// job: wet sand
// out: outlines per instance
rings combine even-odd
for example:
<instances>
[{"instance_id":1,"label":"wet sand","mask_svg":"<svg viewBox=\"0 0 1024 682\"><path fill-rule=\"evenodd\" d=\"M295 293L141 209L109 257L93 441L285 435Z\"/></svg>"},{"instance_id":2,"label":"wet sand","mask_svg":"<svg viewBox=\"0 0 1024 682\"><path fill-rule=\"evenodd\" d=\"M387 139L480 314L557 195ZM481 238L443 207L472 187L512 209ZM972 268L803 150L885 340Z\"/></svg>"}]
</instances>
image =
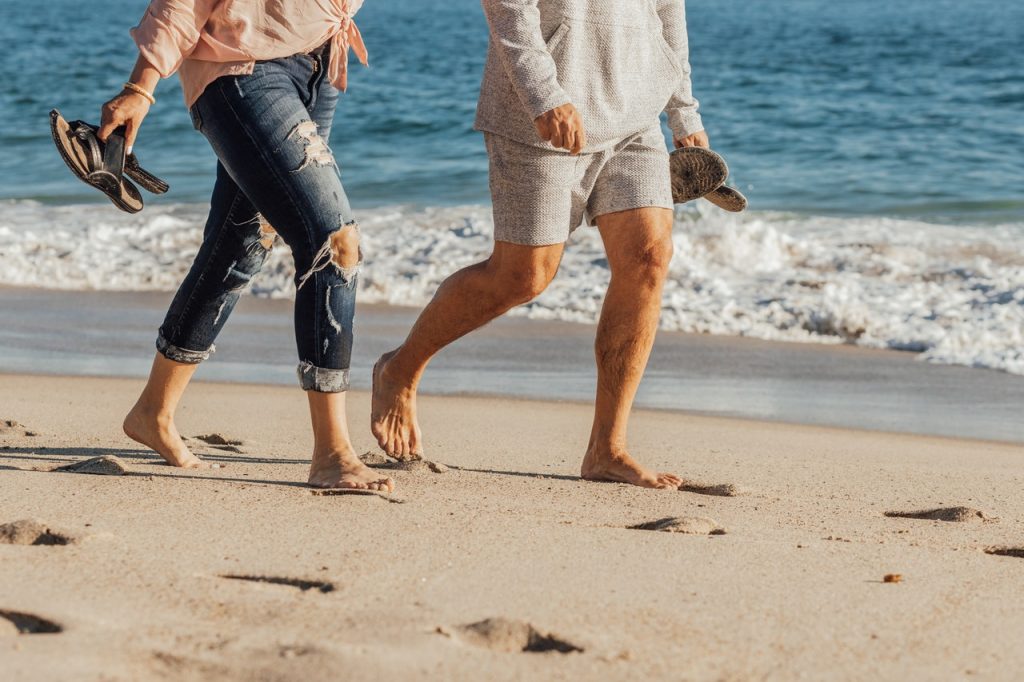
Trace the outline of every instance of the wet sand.
<instances>
[{"instance_id":1,"label":"wet sand","mask_svg":"<svg viewBox=\"0 0 1024 682\"><path fill-rule=\"evenodd\" d=\"M988 370L935 365L918 361L915 354L829 345L768 342L750 339L660 332L638 399L638 406L788 422L924 434L1024 442L1024 424L1019 411L1024 401L1024 377ZM0 287L0 371L145 377L151 363L155 336L171 295L158 293L65 292ZM449 347L428 368L422 391L437 394L486 394L511 397L591 402L595 388L592 325L504 317ZM296 385L291 301L258 299L245 295L217 342L217 354L200 369L199 379ZM368 388L372 364L381 353L398 345L410 328L419 309L384 306L358 307L352 379L356 388Z\"/></svg>"},{"instance_id":2,"label":"wet sand","mask_svg":"<svg viewBox=\"0 0 1024 682\"><path fill-rule=\"evenodd\" d=\"M0 525L31 518L39 523L0 528L0 669L5 680L664 679L1014 679L1024 664L1020 586L1024 577L1024 448L1014 445L774 423L657 411L638 411L632 433L635 453L650 464L688 478L687 491L645 491L621 485L580 482L576 475L591 416L586 405L491 398L425 397L421 408L430 459L449 465L449 471L395 471L395 496L316 496L303 486L311 445L304 397L293 387L197 383L183 404L179 425L201 455L228 466L205 472L173 471L119 434L119 421L140 387L139 380L0 375ZM102 455L118 457L128 473L114 477L49 470ZM355 391L350 401L357 448L370 451L367 395Z\"/></svg>"}]
</instances>

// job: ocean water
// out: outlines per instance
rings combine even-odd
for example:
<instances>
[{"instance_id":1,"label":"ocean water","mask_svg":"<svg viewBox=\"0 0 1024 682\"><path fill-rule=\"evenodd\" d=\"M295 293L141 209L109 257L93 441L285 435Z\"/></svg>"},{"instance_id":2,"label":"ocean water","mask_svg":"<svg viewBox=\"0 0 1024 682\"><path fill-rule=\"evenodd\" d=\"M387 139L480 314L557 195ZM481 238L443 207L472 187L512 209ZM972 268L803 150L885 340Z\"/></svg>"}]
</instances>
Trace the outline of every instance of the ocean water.
<instances>
[{"instance_id":1,"label":"ocean water","mask_svg":"<svg viewBox=\"0 0 1024 682\"><path fill-rule=\"evenodd\" d=\"M1024 4L992 0L831 1L827 0L688 0L693 77L713 146L729 160L734 182L751 199L751 211L736 217L700 202L678 211L675 260L666 294L663 327L688 331L918 351L924 360L1024 372L1024 76L1019 57L1024 38ZM54 1L32 5L0 3L0 37L8 47L0 55L0 150L0 284L76 289L167 290L175 288L198 244L215 161L205 141L191 129L175 78L163 83L136 150L144 164L170 181L173 190L138 216L123 215L67 172L48 139L47 110L57 105L68 118L97 119L100 104L119 89L135 56L127 31L146 8L142 0ZM452 269L486 255L491 230L483 140L471 127L488 34L477 0L425 4L420 0L369 0L357 18L371 52L371 69L353 65L349 92L342 98L331 141L364 229L367 259L360 300L420 306ZM609 274L594 230L580 230L552 289L517 314L592 323ZM258 295L287 297L292 290L286 249L280 249L253 290Z\"/></svg>"}]
</instances>

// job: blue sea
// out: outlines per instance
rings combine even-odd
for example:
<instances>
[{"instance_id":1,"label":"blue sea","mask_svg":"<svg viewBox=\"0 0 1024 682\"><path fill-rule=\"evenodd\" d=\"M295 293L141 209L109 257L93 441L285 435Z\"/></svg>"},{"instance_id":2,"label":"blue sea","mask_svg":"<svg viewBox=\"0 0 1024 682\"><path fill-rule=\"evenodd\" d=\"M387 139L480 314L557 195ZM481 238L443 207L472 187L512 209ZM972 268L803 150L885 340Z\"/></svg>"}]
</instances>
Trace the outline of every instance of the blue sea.
<instances>
[{"instance_id":1,"label":"blue sea","mask_svg":"<svg viewBox=\"0 0 1024 682\"><path fill-rule=\"evenodd\" d=\"M892 348L916 352L925 360L1024 373L1024 274L1024 3L1002 1L886 0L688 0L694 88L714 147L727 158L734 184L748 195L752 210L736 217L700 202L679 210L672 280L667 286L663 327L693 332ZM137 217L121 214L66 171L48 139L47 111L58 106L67 118L97 119L100 105L119 90L135 58L128 30L146 10L142 0L52 0L44 3L0 3L0 117L0 284L78 289L173 290L197 247L216 162L204 139L192 130L176 78L163 82L136 149L143 163L173 186ZM490 230L485 149L471 125L488 37L478 0L369 0L357 17L371 54L369 70L353 62L349 91L341 100L331 140L351 199L361 213L368 258L361 300L421 306L452 268L487 255ZM580 230L553 288L518 314L592 323L608 272L594 231ZM282 252L254 288L256 295L287 297L292 292L287 254Z\"/></svg>"}]
</instances>

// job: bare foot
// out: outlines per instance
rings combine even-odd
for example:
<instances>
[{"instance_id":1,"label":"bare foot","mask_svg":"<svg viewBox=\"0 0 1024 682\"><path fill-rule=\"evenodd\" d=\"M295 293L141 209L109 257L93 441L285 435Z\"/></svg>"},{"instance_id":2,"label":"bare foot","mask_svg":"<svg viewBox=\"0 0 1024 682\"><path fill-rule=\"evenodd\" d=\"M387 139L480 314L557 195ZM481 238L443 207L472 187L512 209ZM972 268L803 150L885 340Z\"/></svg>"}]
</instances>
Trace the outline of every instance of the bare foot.
<instances>
[{"instance_id":1,"label":"bare foot","mask_svg":"<svg viewBox=\"0 0 1024 682\"><path fill-rule=\"evenodd\" d=\"M682 479L672 474L654 472L642 466L624 451L599 452L591 448L585 456L581 469L581 476L584 480L628 483L642 487L663 489L670 488L677 489L682 483Z\"/></svg>"},{"instance_id":2,"label":"bare foot","mask_svg":"<svg viewBox=\"0 0 1024 682\"><path fill-rule=\"evenodd\" d=\"M317 488L342 488L372 490L391 493L395 487L393 479L377 472L363 464L352 450L344 452L329 452L322 454L315 454L312 462L308 481L310 486Z\"/></svg>"},{"instance_id":3,"label":"bare foot","mask_svg":"<svg viewBox=\"0 0 1024 682\"><path fill-rule=\"evenodd\" d=\"M181 438L172 419L147 412L137 403L124 420L123 427L124 433L133 440L155 451L169 464L176 467L191 469L214 468L216 467L204 461L192 454Z\"/></svg>"},{"instance_id":4,"label":"bare foot","mask_svg":"<svg viewBox=\"0 0 1024 682\"><path fill-rule=\"evenodd\" d=\"M371 422L373 434L386 454L401 461L422 459L421 433L416 416L416 390L388 374L389 362L395 352L393 351L382 356L375 365L373 373L373 389Z\"/></svg>"}]
</instances>

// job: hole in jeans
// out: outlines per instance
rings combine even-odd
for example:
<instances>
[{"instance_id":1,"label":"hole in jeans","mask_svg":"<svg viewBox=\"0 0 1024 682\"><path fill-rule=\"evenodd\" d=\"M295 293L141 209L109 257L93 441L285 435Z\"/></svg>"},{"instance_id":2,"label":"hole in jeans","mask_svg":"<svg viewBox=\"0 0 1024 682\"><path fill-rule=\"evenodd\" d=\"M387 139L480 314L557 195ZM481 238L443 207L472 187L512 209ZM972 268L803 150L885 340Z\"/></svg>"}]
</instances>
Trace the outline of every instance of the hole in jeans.
<instances>
[{"instance_id":1,"label":"hole in jeans","mask_svg":"<svg viewBox=\"0 0 1024 682\"><path fill-rule=\"evenodd\" d=\"M285 139L299 138L305 144L305 156L303 162L292 172L299 172L310 166L336 166L335 160L332 153L325 140L319 135L316 123L311 120L304 120L296 125L289 133Z\"/></svg>"}]
</instances>

